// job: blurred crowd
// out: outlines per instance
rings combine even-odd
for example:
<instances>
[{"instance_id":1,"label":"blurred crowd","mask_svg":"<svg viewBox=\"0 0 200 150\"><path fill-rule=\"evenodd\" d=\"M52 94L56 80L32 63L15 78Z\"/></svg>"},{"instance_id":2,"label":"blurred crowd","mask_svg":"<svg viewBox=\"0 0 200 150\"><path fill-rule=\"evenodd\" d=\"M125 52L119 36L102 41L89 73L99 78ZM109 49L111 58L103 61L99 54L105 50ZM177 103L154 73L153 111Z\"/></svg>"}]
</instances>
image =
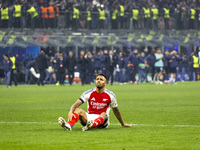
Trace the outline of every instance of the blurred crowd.
<instances>
[{"instance_id":1,"label":"blurred crowd","mask_svg":"<svg viewBox=\"0 0 200 150\"><path fill-rule=\"evenodd\" d=\"M80 29L149 29L175 29L179 30L186 29L200 29L200 0L0 0L1 19L0 26L3 28L13 27L14 28L57 28Z\"/></svg>"},{"instance_id":2,"label":"blurred crowd","mask_svg":"<svg viewBox=\"0 0 200 150\"><path fill-rule=\"evenodd\" d=\"M32 84L36 84L40 85L49 84L64 85L67 81L71 86L74 82L75 71L79 77L82 85L93 83L97 74L102 73L106 75L108 79L108 83L112 85L115 81L121 84L131 83L129 84L137 84L145 82L151 82L155 84L176 84L177 78L177 73L181 74L180 80L183 81L188 80L192 81L193 80L198 81L200 78L200 47L197 47L195 51L188 55L185 53L178 54L178 52L174 50L165 50L163 53L159 47L157 48L152 48L147 51L146 50L140 51L137 49L128 49L126 52L122 49L116 49L112 50L104 49L100 49L97 51L81 50L77 59L71 50L63 52L56 51L54 55L47 55L44 50L41 50L39 55L34 57L30 55L27 58L24 62L18 58L18 55L6 54L5 55L0 67L0 75L4 74L7 80L7 86L10 87L13 81L16 87L18 83ZM186 79L188 75L190 79Z\"/></svg>"},{"instance_id":3,"label":"blurred crowd","mask_svg":"<svg viewBox=\"0 0 200 150\"><path fill-rule=\"evenodd\" d=\"M200 80L199 72L200 48L198 47L196 51L190 54L184 53L179 54L173 50L165 50L163 54L160 48L151 48L150 51L145 51L136 49L132 50L130 49L125 53L123 49L114 50L104 49L96 51L81 50L78 58L74 56L74 51L68 51L64 53L56 52L54 56L49 56L47 51L42 50L38 56L30 56L24 61L20 60L18 55L14 55L11 53L4 55L4 59L0 64L0 77L6 77L7 86L10 87L13 81L16 87L18 83L32 84L36 83L39 85L49 84L64 85L66 80L66 75L68 75L68 81L71 86L73 84L75 72L78 72L82 85L92 83L96 74L101 73L105 74L109 79L109 83L118 82L122 84L127 83L136 84L151 81L158 84L169 83L176 84L177 74L181 73L180 80L184 81L186 77L185 74L189 75L189 80ZM3 28L59 28L76 29L131 29L135 30L142 29L175 29L180 30L187 29L196 30L200 29L200 0L0 0L0 27Z\"/></svg>"}]
</instances>

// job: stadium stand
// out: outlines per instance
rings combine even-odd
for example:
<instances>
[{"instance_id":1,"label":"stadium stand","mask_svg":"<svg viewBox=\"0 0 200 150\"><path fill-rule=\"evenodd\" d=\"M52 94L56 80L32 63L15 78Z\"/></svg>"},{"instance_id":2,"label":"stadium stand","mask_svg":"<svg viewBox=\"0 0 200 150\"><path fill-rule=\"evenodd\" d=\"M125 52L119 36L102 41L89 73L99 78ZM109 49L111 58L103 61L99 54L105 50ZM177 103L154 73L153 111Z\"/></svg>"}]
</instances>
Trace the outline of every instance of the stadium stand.
<instances>
[{"instance_id":1,"label":"stadium stand","mask_svg":"<svg viewBox=\"0 0 200 150\"><path fill-rule=\"evenodd\" d=\"M0 3L1 12L0 31L0 62L3 62L3 55L11 51L16 58L16 63L20 63L17 67L18 78L23 84L24 80L19 78L22 73L25 77L25 67L28 62L36 58L39 53L40 49L44 50L49 61L49 66L53 67L54 71L46 72L49 75L47 81L51 81L51 83L57 83L58 80L54 77L56 63L52 64L52 60L56 60L56 51L62 52L66 60L68 57L68 52L72 50L77 61L77 68L79 68L78 60L80 56L80 51L83 50L88 60L88 65L93 69L86 69L90 76L86 83L93 82L94 74L100 71L105 71L103 67L97 68L104 63L104 49L115 51L114 55L121 59L125 60L122 65L115 66L115 81L123 83L124 82L132 81L130 77L132 64L129 60L135 48L139 50L137 57L139 59L141 53L145 51L145 58L151 58L153 49L161 48L162 52L169 51L173 56L172 50L178 51L178 56L182 58L178 63L176 80L198 80L199 69L196 69L193 65L199 52L199 48L200 8L200 0L195 0L191 1L185 0L158 0L145 0L141 1L137 0L84 0L17 0L2 0ZM149 74L154 77L150 64L146 69L145 78L146 83ZM124 57L119 57L121 52ZM122 79L124 72L126 77ZM76 83L79 80L76 76ZM95 63L99 64L95 68ZM76 73L80 70L75 69ZM31 54L32 58L27 56ZM100 58L100 64L97 63Z\"/></svg>"}]
</instances>

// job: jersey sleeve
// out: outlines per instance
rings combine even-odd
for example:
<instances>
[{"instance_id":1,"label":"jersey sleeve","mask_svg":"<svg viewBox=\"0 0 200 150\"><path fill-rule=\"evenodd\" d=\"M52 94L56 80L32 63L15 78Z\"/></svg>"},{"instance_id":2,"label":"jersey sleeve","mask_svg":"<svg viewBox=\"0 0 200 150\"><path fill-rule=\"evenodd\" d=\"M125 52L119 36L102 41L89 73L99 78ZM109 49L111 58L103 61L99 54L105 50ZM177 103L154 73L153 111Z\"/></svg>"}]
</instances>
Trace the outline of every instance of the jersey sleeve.
<instances>
[{"instance_id":1,"label":"jersey sleeve","mask_svg":"<svg viewBox=\"0 0 200 150\"><path fill-rule=\"evenodd\" d=\"M79 99L84 103L84 102L88 101L93 90L94 89L90 90L89 90L83 93Z\"/></svg>"},{"instance_id":2,"label":"jersey sleeve","mask_svg":"<svg viewBox=\"0 0 200 150\"><path fill-rule=\"evenodd\" d=\"M110 107L114 108L117 107L118 107L118 106L115 94L113 92L111 95L110 93L111 100Z\"/></svg>"}]
</instances>

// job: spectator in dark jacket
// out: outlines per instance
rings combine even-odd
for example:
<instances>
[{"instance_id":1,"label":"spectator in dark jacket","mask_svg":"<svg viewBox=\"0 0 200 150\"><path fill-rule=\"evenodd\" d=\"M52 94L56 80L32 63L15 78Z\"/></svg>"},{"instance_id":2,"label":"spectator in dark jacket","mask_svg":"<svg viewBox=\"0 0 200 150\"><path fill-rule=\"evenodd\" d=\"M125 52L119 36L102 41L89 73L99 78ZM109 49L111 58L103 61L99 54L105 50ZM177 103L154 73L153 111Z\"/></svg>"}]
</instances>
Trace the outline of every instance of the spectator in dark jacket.
<instances>
[{"instance_id":1,"label":"spectator in dark jacket","mask_svg":"<svg viewBox=\"0 0 200 150\"><path fill-rule=\"evenodd\" d=\"M105 74L106 76L108 73L108 69L107 71L108 67L107 69L106 64L108 64L109 58L108 50L106 49L105 48L103 55L101 55L101 73Z\"/></svg>"},{"instance_id":2,"label":"spectator in dark jacket","mask_svg":"<svg viewBox=\"0 0 200 150\"><path fill-rule=\"evenodd\" d=\"M135 79L138 68L138 51L136 48L131 55L130 53L129 59L129 63L130 75L130 83L133 84L136 80L136 84L137 84L136 77Z\"/></svg>"},{"instance_id":3,"label":"spectator in dark jacket","mask_svg":"<svg viewBox=\"0 0 200 150\"><path fill-rule=\"evenodd\" d=\"M86 55L84 51L81 51L80 53L80 57L78 62L79 66L79 67L80 76L81 80L83 86L85 84L86 74L88 61L87 58L87 53Z\"/></svg>"},{"instance_id":4,"label":"spectator in dark jacket","mask_svg":"<svg viewBox=\"0 0 200 150\"><path fill-rule=\"evenodd\" d=\"M164 76L163 80L165 80L169 73L169 64L170 54L168 50L166 50L164 54L164 59L163 57L164 65L164 74L163 72ZM166 80L165 82L167 82Z\"/></svg>"},{"instance_id":5,"label":"spectator in dark jacket","mask_svg":"<svg viewBox=\"0 0 200 150\"><path fill-rule=\"evenodd\" d=\"M125 58L123 52L120 52L119 54L119 58L118 62L120 71L120 82L122 83L126 82L126 65Z\"/></svg>"},{"instance_id":6,"label":"spectator in dark jacket","mask_svg":"<svg viewBox=\"0 0 200 150\"><path fill-rule=\"evenodd\" d=\"M113 85L114 79L114 68L115 70L117 63L118 65L118 58L116 54L112 52L114 51L110 50L109 53L108 57L106 57L106 74L109 82L109 78L111 81L111 85Z\"/></svg>"},{"instance_id":7,"label":"spectator in dark jacket","mask_svg":"<svg viewBox=\"0 0 200 150\"><path fill-rule=\"evenodd\" d=\"M147 63L146 59L145 54L146 53L142 52L140 57L138 57L139 62L138 73L139 75L138 82L144 82L147 78L147 73L146 69L147 67Z\"/></svg>"},{"instance_id":8,"label":"spectator in dark jacket","mask_svg":"<svg viewBox=\"0 0 200 150\"><path fill-rule=\"evenodd\" d=\"M96 55L93 56L94 60L95 73L96 75L100 73L101 69L101 51L98 51Z\"/></svg>"},{"instance_id":9,"label":"spectator in dark jacket","mask_svg":"<svg viewBox=\"0 0 200 150\"><path fill-rule=\"evenodd\" d=\"M188 56L184 53L182 55L181 68L182 66L181 72L182 76L181 74L181 79L182 81L186 80L185 77L186 72L188 75L189 73L189 60Z\"/></svg>"},{"instance_id":10,"label":"spectator in dark jacket","mask_svg":"<svg viewBox=\"0 0 200 150\"><path fill-rule=\"evenodd\" d=\"M47 59L45 55L44 51L41 51L37 58L36 59L36 67L39 71L40 75L38 82L38 85L42 84L40 85L44 86L44 82L43 82L45 78L46 74L45 73L45 69L47 69L48 68Z\"/></svg>"},{"instance_id":11,"label":"spectator in dark jacket","mask_svg":"<svg viewBox=\"0 0 200 150\"><path fill-rule=\"evenodd\" d=\"M94 76L95 68L94 59L92 53L89 52L87 53L88 57L87 56L88 64L88 83L93 83L94 81Z\"/></svg>"},{"instance_id":12,"label":"spectator in dark jacket","mask_svg":"<svg viewBox=\"0 0 200 150\"><path fill-rule=\"evenodd\" d=\"M76 63L77 65L77 63L72 51L69 51L68 57L67 58L65 62L66 62L66 66L68 71L68 74L69 84L72 85L74 77L74 73L77 68Z\"/></svg>"},{"instance_id":13,"label":"spectator in dark jacket","mask_svg":"<svg viewBox=\"0 0 200 150\"><path fill-rule=\"evenodd\" d=\"M178 66L179 61L181 61L182 60L180 56L178 54L177 56L177 51L173 50L175 51L172 51L170 56L169 63L169 82L175 84L176 84L176 73L177 71L176 70ZM173 73L173 77L171 76Z\"/></svg>"},{"instance_id":14,"label":"spectator in dark jacket","mask_svg":"<svg viewBox=\"0 0 200 150\"><path fill-rule=\"evenodd\" d=\"M147 56L147 62L149 65L149 71L147 72L151 73L152 81L154 80L155 71L154 66L154 65L156 61L155 53L155 49L154 48L150 51L152 52Z\"/></svg>"},{"instance_id":15,"label":"spectator in dark jacket","mask_svg":"<svg viewBox=\"0 0 200 150\"><path fill-rule=\"evenodd\" d=\"M10 87L10 84L11 72L13 64L8 55L7 54L3 56L4 58L2 64L5 76L6 77L7 87Z\"/></svg>"},{"instance_id":16,"label":"spectator in dark jacket","mask_svg":"<svg viewBox=\"0 0 200 150\"><path fill-rule=\"evenodd\" d=\"M58 69L57 62L58 58L60 54L59 51L57 51L52 61L51 59L50 61L52 64L52 66L55 72L56 78L56 86L60 85L59 84L58 74L57 69Z\"/></svg>"},{"instance_id":17,"label":"spectator in dark jacket","mask_svg":"<svg viewBox=\"0 0 200 150\"><path fill-rule=\"evenodd\" d=\"M64 85L65 77L65 69L66 67L65 62L63 58L63 54L61 53L60 52L59 59L57 61L57 67L58 75L59 83L60 85Z\"/></svg>"}]
</instances>

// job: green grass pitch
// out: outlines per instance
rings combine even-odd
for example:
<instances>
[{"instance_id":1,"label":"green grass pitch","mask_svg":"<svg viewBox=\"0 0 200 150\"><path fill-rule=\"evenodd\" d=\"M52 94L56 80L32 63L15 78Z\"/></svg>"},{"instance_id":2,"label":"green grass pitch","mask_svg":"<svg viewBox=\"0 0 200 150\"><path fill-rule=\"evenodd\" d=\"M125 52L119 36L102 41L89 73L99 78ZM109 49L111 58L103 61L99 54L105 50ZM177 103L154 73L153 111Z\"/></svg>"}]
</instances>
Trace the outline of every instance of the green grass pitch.
<instances>
[{"instance_id":1,"label":"green grass pitch","mask_svg":"<svg viewBox=\"0 0 200 150\"><path fill-rule=\"evenodd\" d=\"M71 86L67 85L63 87L52 85L47 85L40 87L33 85L28 86L20 85L17 87L8 88L4 85L0 85L0 149L4 150L15 149L47 149L57 150L61 149L72 150L94 150L141 150L174 149L187 149L189 150L200 149L200 82L185 82L174 85L154 85L150 84L128 85L122 85L116 84L113 86L107 85L106 88L114 92L117 98L118 104L123 118L126 123L133 124L131 128L127 128L120 126L111 109L110 116L110 121L111 125L106 129L96 129L85 132L80 131L82 127L80 123L75 124L72 131L66 131L59 126L57 119L61 116L67 119L68 112L71 106L80 96L83 92L94 87L94 85L75 85ZM84 103L81 107L85 111L87 107Z\"/></svg>"}]
</instances>

